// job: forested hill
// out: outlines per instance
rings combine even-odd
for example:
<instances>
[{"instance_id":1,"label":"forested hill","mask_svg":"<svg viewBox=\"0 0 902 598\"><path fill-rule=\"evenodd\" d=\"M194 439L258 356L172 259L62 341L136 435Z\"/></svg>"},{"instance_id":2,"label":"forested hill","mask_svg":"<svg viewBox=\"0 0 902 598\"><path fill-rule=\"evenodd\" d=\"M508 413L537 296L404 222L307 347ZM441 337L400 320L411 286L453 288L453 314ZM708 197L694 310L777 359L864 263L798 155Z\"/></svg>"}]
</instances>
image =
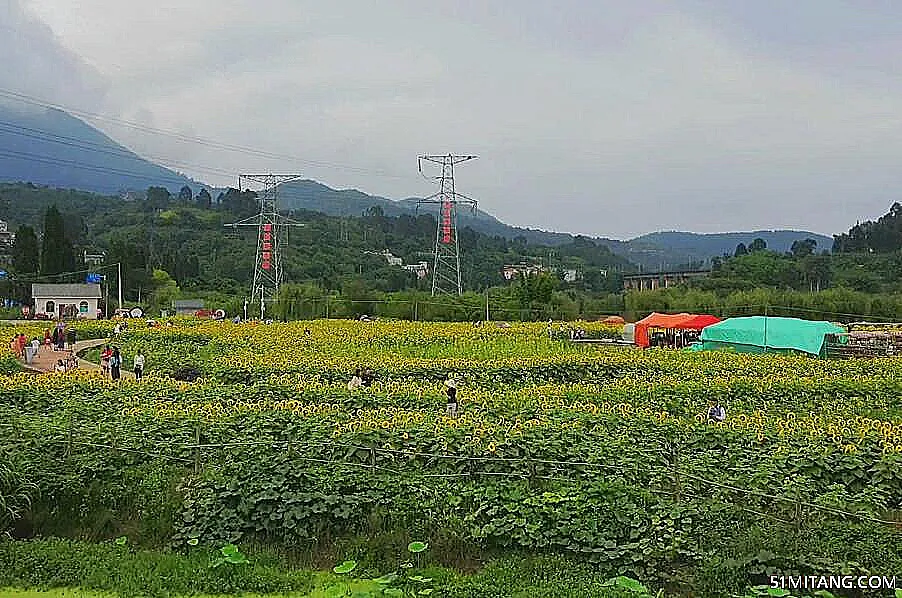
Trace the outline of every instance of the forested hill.
<instances>
[{"instance_id":1,"label":"forested hill","mask_svg":"<svg viewBox=\"0 0 902 598\"><path fill-rule=\"evenodd\" d=\"M164 270L185 291L215 291L243 296L251 281L255 240L249 228L233 232L224 226L256 211L254 193L231 190L216 201L208 195L171 195L161 188L151 188L140 201L24 185L0 184L0 219L10 221L12 229L25 224L40 231L44 211L54 204L64 216L66 235L78 254L107 252L106 263L125 263L126 295L132 300L158 283L151 280L154 270ZM418 280L416 275L390 263L381 253L387 250L406 264L429 261L435 234L435 219L430 215L387 216L372 209L367 216L340 218L309 211L294 211L291 215L307 225L292 232L285 267L288 281L313 283L324 289L342 289L348 285L380 291L427 288L429 280ZM460 230L462 272L465 288L477 290L507 284L501 273L502 265L526 262L579 271L583 279L570 285L561 282L561 287L597 291L620 290L622 272L635 269L624 259L612 253L608 248L582 238L555 248L485 235L467 227Z\"/></svg>"},{"instance_id":2,"label":"forested hill","mask_svg":"<svg viewBox=\"0 0 902 598\"><path fill-rule=\"evenodd\" d=\"M626 241L600 237L590 238L593 243L605 245L613 252L648 270L671 270L692 267L703 267L713 258L733 253L739 243L749 244L756 238L763 238L768 246L777 251L789 251L794 242L810 238L817 240L817 250L830 250L834 239L826 236L805 231L777 230L771 231L736 232L702 234L676 231L651 233ZM312 180L302 180L283 185L280 192L281 201L285 207L315 211L337 216L358 216L375 205L387 216L416 215L416 197L397 201L367 194L355 189L337 190ZM511 226L482 211L471 213L460 211L459 218L461 225L491 236L497 235L510 239L521 239L531 244L552 246L574 243L575 235Z\"/></svg>"},{"instance_id":3,"label":"forested hill","mask_svg":"<svg viewBox=\"0 0 902 598\"><path fill-rule=\"evenodd\" d=\"M834 251L839 253L856 252L868 252L883 253L894 252L902 249L902 204L895 202L887 213L875 221L868 221L856 224L846 233L836 236L834 244Z\"/></svg>"},{"instance_id":4,"label":"forested hill","mask_svg":"<svg viewBox=\"0 0 902 598\"><path fill-rule=\"evenodd\" d=\"M180 174L143 158L114 141L97 129L68 113L54 109L16 106L0 101L0 181L23 182L109 194L117 194L125 191L145 189L151 185L161 185L175 191L187 184L197 188L199 184Z\"/></svg>"},{"instance_id":5,"label":"forested hill","mask_svg":"<svg viewBox=\"0 0 902 598\"><path fill-rule=\"evenodd\" d=\"M631 252L627 255L636 261L634 254L642 250L661 252L663 258L666 252L671 263L703 260L727 254L732 255L739 244L749 245L756 239L762 239L771 250L782 253L790 251L795 242L810 239L816 241L815 251L831 250L834 241L831 237L806 231L788 230L760 230L749 232L708 233L704 234L674 231L658 232L643 235L628 242Z\"/></svg>"}]
</instances>

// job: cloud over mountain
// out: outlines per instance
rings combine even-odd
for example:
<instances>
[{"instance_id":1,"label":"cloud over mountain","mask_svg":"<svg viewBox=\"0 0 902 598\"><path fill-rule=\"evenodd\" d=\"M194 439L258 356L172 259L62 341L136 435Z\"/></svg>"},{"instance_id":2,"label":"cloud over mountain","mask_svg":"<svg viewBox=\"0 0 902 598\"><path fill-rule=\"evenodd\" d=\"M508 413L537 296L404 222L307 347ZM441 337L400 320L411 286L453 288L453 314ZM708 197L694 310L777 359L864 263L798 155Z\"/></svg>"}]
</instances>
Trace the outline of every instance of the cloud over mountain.
<instances>
[{"instance_id":1,"label":"cloud over mountain","mask_svg":"<svg viewBox=\"0 0 902 598\"><path fill-rule=\"evenodd\" d=\"M0 0L0 56L2 60L0 71L0 89L27 95L85 110L102 111L109 86L104 77L77 54L64 46L48 25L36 16L18 0ZM24 103L1 98L9 107L22 111L34 111L34 107Z\"/></svg>"}]
</instances>

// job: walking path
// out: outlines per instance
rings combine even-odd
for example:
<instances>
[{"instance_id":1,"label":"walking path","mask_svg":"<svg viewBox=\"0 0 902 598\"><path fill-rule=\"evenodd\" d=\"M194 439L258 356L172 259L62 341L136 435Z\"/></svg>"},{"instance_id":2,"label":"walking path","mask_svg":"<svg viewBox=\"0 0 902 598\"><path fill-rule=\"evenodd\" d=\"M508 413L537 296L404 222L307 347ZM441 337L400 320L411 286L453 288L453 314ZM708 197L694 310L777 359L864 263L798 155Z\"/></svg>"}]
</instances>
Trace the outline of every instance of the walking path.
<instances>
[{"instance_id":1,"label":"walking path","mask_svg":"<svg viewBox=\"0 0 902 598\"><path fill-rule=\"evenodd\" d=\"M58 360L61 359L65 360L68 355L68 351L54 351L51 347L42 346L37 354L34 358L31 364L28 364L24 367L43 373L53 372ZM80 352L104 346L109 342L107 339L92 339L76 342L74 346L74 352L77 356ZM84 371L93 371L100 372L101 368L99 364L78 357L78 369ZM122 379L134 379L134 375L132 372L122 369L121 372Z\"/></svg>"}]
</instances>

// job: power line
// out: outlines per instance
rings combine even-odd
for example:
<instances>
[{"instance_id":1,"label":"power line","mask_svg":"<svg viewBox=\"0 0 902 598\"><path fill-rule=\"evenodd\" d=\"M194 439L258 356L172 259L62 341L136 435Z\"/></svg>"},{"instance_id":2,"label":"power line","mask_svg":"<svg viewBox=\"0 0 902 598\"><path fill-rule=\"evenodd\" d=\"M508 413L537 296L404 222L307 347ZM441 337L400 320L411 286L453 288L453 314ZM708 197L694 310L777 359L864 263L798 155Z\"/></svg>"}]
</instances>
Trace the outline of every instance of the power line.
<instances>
[{"instance_id":1,"label":"power line","mask_svg":"<svg viewBox=\"0 0 902 598\"><path fill-rule=\"evenodd\" d=\"M117 125L146 133L162 136L215 149L270 159L290 161L316 167L348 171L363 174L402 179L410 179L413 177L400 175L384 171L352 166L332 162L304 159L296 156L263 150L241 145L219 142L214 140L157 128L135 122L78 109L60 104L54 103L11 90L0 88L0 96L27 104L45 108L59 110L75 115L98 121Z\"/></svg>"},{"instance_id":2,"label":"power line","mask_svg":"<svg viewBox=\"0 0 902 598\"><path fill-rule=\"evenodd\" d=\"M55 165L62 165L69 166L80 169L105 174L115 174L131 178L148 180L153 182L168 181L175 183L182 184L186 184L186 178L182 178L168 177L164 175L157 176L119 169L88 164L81 162L26 152L20 152L8 150L0 150L0 156L30 160L36 162Z\"/></svg>"},{"instance_id":3,"label":"power line","mask_svg":"<svg viewBox=\"0 0 902 598\"><path fill-rule=\"evenodd\" d=\"M161 156L149 155L139 155L125 148L121 150L109 146L48 132L43 130L19 125L0 120L0 133L4 132L77 149L81 149L137 161L154 160L156 166L171 168L190 168L196 171L229 176L233 176L232 172L217 168L187 163L180 163Z\"/></svg>"}]
</instances>

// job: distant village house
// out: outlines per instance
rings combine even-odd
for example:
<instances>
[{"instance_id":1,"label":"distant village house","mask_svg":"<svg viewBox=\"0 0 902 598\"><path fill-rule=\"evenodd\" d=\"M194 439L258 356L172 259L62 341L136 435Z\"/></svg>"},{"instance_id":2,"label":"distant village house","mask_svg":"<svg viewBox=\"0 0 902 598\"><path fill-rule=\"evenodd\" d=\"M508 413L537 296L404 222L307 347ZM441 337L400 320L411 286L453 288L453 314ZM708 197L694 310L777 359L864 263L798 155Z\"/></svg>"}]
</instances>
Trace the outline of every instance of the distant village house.
<instances>
[{"instance_id":1,"label":"distant village house","mask_svg":"<svg viewBox=\"0 0 902 598\"><path fill-rule=\"evenodd\" d=\"M404 270L415 273L418 279L424 279L428 274L429 268L428 263L424 261L421 261L415 264L410 264L402 266Z\"/></svg>"},{"instance_id":2,"label":"distant village house","mask_svg":"<svg viewBox=\"0 0 902 598\"><path fill-rule=\"evenodd\" d=\"M176 300L171 304L176 315L185 316L193 316L199 312L204 310L204 304L203 300L190 299L188 300Z\"/></svg>"},{"instance_id":3,"label":"distant village house","mask_svg":"<svg viewBox=\"0 0 902 598\"><path fill-rule=\"evenodd\" d=\"M63 318L68 319L76 318L87 319L97 319L99 304L101 296L101 289L99 284L32 284L32 293L35 315L53 319Z\"/></svg>"},{"instance_id":4,"label":"distant village house","mask_svg":"<svg viewBox=\"0 0 902 598\"><path fill-rule=\"evenodd\" d=\"M508 264L503 266L502 271L502 275L505 280L510 281L515 279L522 275L530 276L552 271L549 268L538 265L523 263L517 264Z\"/></svg>"}]
</instances>

